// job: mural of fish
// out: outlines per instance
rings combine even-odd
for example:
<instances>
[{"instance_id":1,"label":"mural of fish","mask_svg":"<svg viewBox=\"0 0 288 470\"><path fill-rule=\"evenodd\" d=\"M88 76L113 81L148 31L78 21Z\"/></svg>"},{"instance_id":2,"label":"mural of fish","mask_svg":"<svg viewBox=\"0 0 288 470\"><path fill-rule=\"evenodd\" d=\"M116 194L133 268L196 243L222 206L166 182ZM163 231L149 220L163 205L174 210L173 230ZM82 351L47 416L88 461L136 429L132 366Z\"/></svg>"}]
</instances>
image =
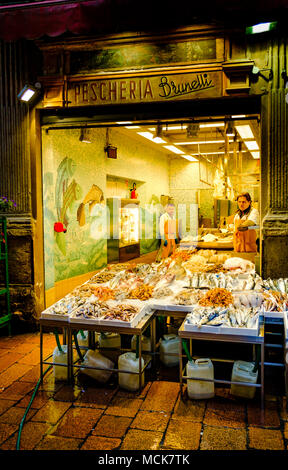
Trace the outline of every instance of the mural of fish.
<instances>
[{"instance_id":1,"label":"mural of fish","mask_svg":"<svg viewBox=\"0 0 288 470\"><path fill-rule=\"evenodd\" d=\"M68 186L68 180L72 177L74 173L76 168L76 164L71 158L65 157L61 162L58 167L57 172L57 176L55 188L55 204L57 212L58 219L60 219L60 215L61 209L63 202L64 195L67 190Z\"/></svg>"},{"instance_id":2,"label":"mural of fish","mask_svg":"<svg viewBox=\"0 0 288 470\"><path fill-rule=\"evenodd\" d=\"M77 212L77 219L80 226L84 226L86 222L85 217L85 205L89 203L89 214L90 214L94 206L98 203L103 203L104 201L104 197L103 192L99 187L94 184L92 186L84 198L82 202L79 206Z\"/></svg>"},{"instance_id":3,"label":"mural of fish","mask_svg":"<svg viewBox=\"0 0 288 470\"><path fill-rule=\"evenodd\" d=\"M70 183L63 196L63 203L61 208L60 213L59 221L62 222L67 228L67 226L69 222L67 217L67 213L68 209L72 210L71 209L75 201L79 200L82 196L82 190L78 183L73 179L71 183Z\"/></svg>"}]
</instances>

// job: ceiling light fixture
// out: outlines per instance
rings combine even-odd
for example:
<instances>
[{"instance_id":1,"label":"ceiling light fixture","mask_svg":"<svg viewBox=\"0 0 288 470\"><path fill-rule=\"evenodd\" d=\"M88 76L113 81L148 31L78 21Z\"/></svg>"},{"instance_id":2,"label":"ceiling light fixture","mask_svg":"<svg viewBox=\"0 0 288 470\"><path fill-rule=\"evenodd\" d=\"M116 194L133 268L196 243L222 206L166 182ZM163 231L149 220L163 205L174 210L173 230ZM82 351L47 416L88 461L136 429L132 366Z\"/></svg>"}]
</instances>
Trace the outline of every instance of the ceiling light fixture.
<instances>
[{"instance_id":1,"label":"ceiling light fixture","mask_svg":"<svg viewBox=\"0 0 288 470\"><path fill-rule=\"evenodd\" d=\"M87 128L81 128L80 137L79 136L79 141L85 143L91 143L91 141L89 137L89 132Z\"/></svg>"},{"instance_id":2,"label":"ceiling light fixture","mask_svg":"<svg viewBox=\"0 0 288 470\"><path fill-rule=\"evenodd\" d=\"M238 125L237 124L236 129L240 136L243 140L248 139L254 139L254 135L249 125Z\"/></svg>"},{"instance_id":3,"label":"ceiling light fixture","mask_svg":"<svg viewBox=\"0 0 288 470\"><path fill-rule=\"evenodd\" d=\"M179 154L184 154L184 152L176 147L172 145L167 145L169 146L164 146L164 149L165 147L168 151L169 150L174 153Z\"/></svg>"},{"instance_id":4,"label":"ceiling light fixture","mask_svg":"<svg viewBox=\"0 0 288 470\"><path fill-rule=\"evenodd\" d=\"M221 122L216 122L218 123L210 123L200 124L200 128L218 127L224 127L225 124Z\"/></svg>"},{"instance_id":5,"label":"ceiling light fixture","mask_svg":"<svg viewBox=\"0 0 288 470\"><path fill-rule=\"evenodd\" d=\"M251 152L252 157L255 159L260 159L260 151L256 152Z\"/></svg>"},{"instance_id":6,"label":"ceiling light fixture","mask_svg":"<svg viewBox=\"0 0 288 470\"><path fill-rule=\"evenodd\" d=\"M226 136L233 136L234 138L235 132L234 127L232 123L229 121L227 125L226 132Z\"/></svg>"},{"instance_id":7,"label":"ceiling light fixture","mask_svg":"<svg viewBox=\"0 0 288 470\"><path fill-rule=\"evenodd\" d=\"M180 156L192 162L196 161L200 161L198 159L190 155L183 154Z\"/></svg>"},{"instance_id":8,"label":"ceiling light fixture","mask_svg":"<svg viewBox=\"0 0 288 470\"><path fill-rule=\"evenodd\" d=\"M253 141L244 141L245 144L248 149L253 151L254 150L259 150L259 147L256 141L255 140Z\"/></svg>"},{"instance_id":9,"label":"ceiling light fixture","mask_svg":"<svg viewBox=\"0 0 288 470\"><path fill-rule=\"evenodd\" d=\"M145 138L146 138L151 141L158 144L162 143L166 143L166 141L159 137L154 137L152 133L150 132L136 132L140 135Z\"/></svg>"}]
</instances>

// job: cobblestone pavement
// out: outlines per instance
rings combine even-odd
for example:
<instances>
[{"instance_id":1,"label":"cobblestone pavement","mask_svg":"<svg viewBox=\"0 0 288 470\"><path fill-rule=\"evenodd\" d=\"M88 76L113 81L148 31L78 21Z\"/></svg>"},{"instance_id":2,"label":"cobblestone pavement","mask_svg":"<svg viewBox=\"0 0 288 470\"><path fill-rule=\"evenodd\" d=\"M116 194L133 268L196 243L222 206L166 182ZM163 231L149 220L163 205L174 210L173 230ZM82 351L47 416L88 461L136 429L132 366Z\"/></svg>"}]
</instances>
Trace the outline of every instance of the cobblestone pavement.
<instances>
[{"instance_id":1,"label":"cobblestone pavement","mask_svg":"<svg viewBox=\"0 0 288 470\"><path fill-rule=\"evenodd\" d=\"M177 366L166 379L148 380L140 394L125 391L118 386L117 377L106 385L98 385L89 377L78 374L73 385L55 380L52 368L45 376L36 393L35 389L40 377L40 336L38 332L0 337L0 450L16 450L19 426L34 393L34 398L25 419L21 434L20 450L201 450L286 450L288 441L288 419L285 396L265 394L265 409L263 414L260 410L260 401L258 393L253 400L245 401L231 396L228 388L216 388L215 398L207 400L191 400L186 398L180 399ZM44 357L49 356L56 346L54 334L44 333Z\"/></svg>"}]
</instances>

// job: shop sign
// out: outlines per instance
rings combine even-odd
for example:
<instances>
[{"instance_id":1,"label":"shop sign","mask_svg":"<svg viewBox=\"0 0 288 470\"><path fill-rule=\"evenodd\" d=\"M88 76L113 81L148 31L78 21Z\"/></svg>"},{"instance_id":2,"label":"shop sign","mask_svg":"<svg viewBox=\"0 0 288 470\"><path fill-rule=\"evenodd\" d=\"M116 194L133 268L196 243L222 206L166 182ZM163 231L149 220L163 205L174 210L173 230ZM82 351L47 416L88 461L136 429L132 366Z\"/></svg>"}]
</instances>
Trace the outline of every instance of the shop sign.
<instances>
[{"instance_id":1,"label":"shop sign","mask_svg":"<svg viewBox=\"0 0 288 470\"><path fill-rule=\"evenodd\" d=\"M197 98L218 97L222 95L222 76L220 71L206 72L207 71L182 74L164 74L155 76L143 77L129 77L113 79L102 79L87 81L76 82L70 81L68 84L68 106L103 105L127 103L170 101Z\"/></svg>"}]
</instances>

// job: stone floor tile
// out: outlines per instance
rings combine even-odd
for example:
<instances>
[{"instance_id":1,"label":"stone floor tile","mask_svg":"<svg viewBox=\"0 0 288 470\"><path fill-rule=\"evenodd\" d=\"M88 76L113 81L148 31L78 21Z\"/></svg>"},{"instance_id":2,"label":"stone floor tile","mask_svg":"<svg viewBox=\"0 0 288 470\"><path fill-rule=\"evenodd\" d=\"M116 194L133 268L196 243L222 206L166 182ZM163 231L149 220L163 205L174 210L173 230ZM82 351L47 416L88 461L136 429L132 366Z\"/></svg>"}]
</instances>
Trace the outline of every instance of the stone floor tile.
<instances>
[{"instance_id":1,"label":"stone floor tile","mask_svg":"<svg viewBox=\"0 0 288 470\"><path fill-rule=\"evenodd\" d=\"M0 415L1 415L5 412L10 408L15 405L16 401L15 400L11 400L5 399L3 401L0 397ZM0 396L1 398L1 394Z\"/></svg>"},{"instance_id":2,"label":"stone floor tile","mask_svg":"<svg viewBox=\"0 0 288 470\"><path fill-rule=\"evenodd\" d=\"M158 412L139 411L137 414L130 427L144 430L159 431L164 432L167 426L170 417L170 413Z\"/></svg>"},{"instance_id":3,"label":"stone floor tile","mask_svg":"<svg viewBox=\"0 0 288 470\"><path fill-rule=\"evenodd\" d=\"M7 369L13 364L16 362L18 362L23 356L24 355L18 352L14 352L7 351L6 354L2 355L0 359L0 370L3 371Z\"/></svg>"},{"instance_id":4,"label":"stone floor tile","mask_svg":"<svg viewBox=\"0 0 288 470\"><path fill-rule=\"evenodd\" d=\"M127 398L117 398L115 397L111 402L107 408L105 412L105 414L107 414L119 416L134 417L138 411L143 402L143 400L135 398L133 399Z\"/></svg>"},{"instance_id":5,"label":"stone floor tile","mask_svg":"<svg viewBox=\"0 0 288 470\"><path fill-rule=\"evenodd\" d=\"M107 415L103 415L98 422L96 426L92 432L92 435L102 436L114 438L122 438L125 434L130 424L131 424L132 418L130 418L119 416Z\"/></svg>"},{"instance_id":6,"label":"stone floor tile","mask_svg":"<svg viewBox=\"0 0 288 470\"><path fill-rule=\"evenodd\" d=\"M78 398L81 393L81 389L79 387L70 385L63 385L54 395L54 400L64 401L73 402Z\"/></svg>"},{"instance_id":7,"label":"stone floor tile","mask_svg":"<svg viewBox=\"0 0 288 470\"><path fill-rule=\"evenodd\" d=\"M284 450L285 448L282 434L280 430L276 430L266 429L254 427L249 427L248 434L249 432L249 449L274 450Z\"/></svg>"},{"instance_id":8,"label":"stone floor tile","mask_svg":"<svg viewBox=\"0 0 288 470\"><path fill-rule=\"evenodd\" d=\"M51 434L64 437L85 438L95 427L97 423L103 412L103 410L94 408L76 407L71 407L64 416L59 422Z\"/></svg>"},{"instance_id":9,"label":"stone floor tile","mask_svg":"<svg viewBox=\"0 0 288 470\"><path fill-rule=\"evenodd\" d=\"M52 424L56 424L59 419L63 416L66 411L70 408L71 404L70 403L62 402L55 402L54 400L50 400L41 408L40 408L32 418L32 421L43 422L47 422Z\"/></svg>"},{"instance_id":10,"label":"stone floor tile","mask_svg":"<svg viewBox=\"0 0 288 470\"><path fill-rule=\"evenodd\" d=\"M35 446L34 450L38 450L55 451L59 450L64 451L75 450L79 450L80 447L83 441L82 439L70 438L61 437L52 435L47 435Z\"/></svg>"},{"instance_id":11,"label":"stone floor tile","mask_svg":"<svg viewBox=\"0 0 288 470\"><path fill-rule=\"evenodd\" d=\"M53 399L53 393L51 392L42 391L37 390L37 392L34 397L31 403L31 408L38 409L42 408L52 397ZM27 408L30 403L32 396L33 392L32 392L28 394L16 404L18 407Z\"/></svg>"},{"instance_id":12,"label":"stone floor tile","mask_svg":"<svg viewBox=\"0 0 288 470\"><path fill-rule=\"evenodd\" d=\"M19 445L19 450L33 450L37 444L49 430L51 426L49 423L36 423L31 421L29 422L25 422L20 436ZM4 450L16 450L17 442L19 434L18 430L7 440L2 444L1 449Z\"/></svg>"},{"instance_id":13,"label":"stone floor tile","mask_svg":"<svg viewBox=\"0 0 288 470\"><path fill-rule=\"evenodd\" d=\"M2 446L2 443L12 435L18 428L18 426L14 424L0 423L0 443Z\"/></svg>"},{"instance_id":14,"label":"stone floor tile","mask_svg":"<svg viewBox=\"0 0 288 470\"><path fill-rule=\"evenodd\" d=\"M21 422L25 412L25 410L16 406L13 406L0 416L0 423L4 423L20 425ZM35 408L34 410L30 408L27 414L26 419L28 422L36 412Z\"/></svg>"},{"instance_id":15,"label":"stone floor tile","mask_svg":"<svg viewBox=\"0 0 288 470\"><path fill-rule=\"evenodd\" d=\"M29 353L24 355L23 354L21 358L18 362L22 364L36 365L39 364L40 356L40 350L39 348L35 348Z\"/></svg>"},{"instance_id":16,"label":"stone floor tile","mask_svg":"<svg viewBox=\"0 0 288 470\"><path fill-rule=\"evenodd\" d=\"M81 450L114 450L120 447L121 441L120 439L111 439L104 437L95 436L91 435L93 436L89 436L80 449Z\"/></svg>"},{"instance_id":17,"label":"stone floor tile","mask_svg":"<svg viewBox=\"0 0 288 470\"><path fill-rule=\"evenodd\" d=\"M212 426L205 426L201 440L200 446L200 450L226 450L235 450L242 451L247 449L246 429L234 429L222 427Z\"/></svg>"},{"instance_id":18,"label":"stone floor tile","mask_svg":"<svg viewBox=\"0 0 288 470\"><path fill-rule=\"evenodd\" d=\"M174 407L180 390L179 383L173 382L157 381L152 384L144 401L141 407L141 410L162 411L167 412L171 412Z\"/></svg>"},{"instance_id":19,"label":"stone floor tile","mask_svg":"<svg viewBox=\"0 0 288 470\"><path fill-rule=\"evenodd\" d=\"M247 410L248 422L249 426L274 427L278 428L280 425L280 420L279 415L277 409L277 404L275 403L273 404L265 402L265 407L263 411L259 406L253 405L248 405Z\"/></svg>"},{"instance_id":20,"label":"stone floor tile","mask_svg":"<svg viewBox=\"0 0 288 470\"><path fill-rule=\"evenodd\" d=\"M5 399L5 398L14 400L18 400L30 392L34 389L34 384L16 381L17 382L14 382L1 393L0 394L0 399Z\"/></svg>"},{"instance_id":21,"label":"stone floor tile","mask_svg":"<svg viewBox=\"0 0 288 470\"><path fill-rule=\"evenodd\" d=\"M75 406L89 406L97 408L105 409L111 401L116 392L115 389L111 389L95 385L95 388L90 387L86 389L81 391L75 402Z\"/></svg>"},{"instance_id":22,"label":"stone floor tile","mask_svg":"<svg viewBox=\"0 0 288 470\"><path fill-rule=\"evenodd\" d=\"M237 428L244 428L246 425L246 414L244 408L238 408L233 404L226 403L228 404L219 405L215 408L208 408L208 404L204 417L203 422L205 425L216 426L221 426Z\"/></svg>"},{"instance_id":23,"label":"stone floor tile","mask_svg":"<svg viewBox=\"0 0 288 470\"><path fill-rule=\"evenodd\" d=\"M134 429L130 429L126 435L120 447L121 450L158 450L163 436L163 432L151 431L146 431Z\"/></svg>"},{"instance_id":24,"label":"stone floor tile","mask_svg":"<svg viewBox=\"0 0 288 470\"><path fill-rule=\"evenodd\" d=\"M124 398L145 398L152 384L152 382L147 382L144 386L140 393L135 392L131 392L120 388L119 389L116 394L117 397Z\"/></svg>"},{"instance_id":25,"label":"stone floor tile","mask_svg":"<svg viewBox=\"0 0 288 470\"><path fill-rule=\"evenodd\" d=\"M201 423L193 423L190 421L170 420L166 433L165 438L163 445L163 449L183 449L196 450L199 448L201 428Z\"/></svg>"},{"instance_id":26,"label":"stone floor tile","mask_svg":"<svg viewBox=\"0 0 288 470\"><path fill-rule=\"evenodd\" d=\"M19 379L20 382L28 382L37 383L40 378L40 366L39 364L35 366L34 366L27 371L29 372L26 373L20 378ZM45 368L44 369L45 371Z\"/></svg>"},{"instance_id":27,"label":"stone floor tile","mask_svg":"<svg viewBox=\"0 0 288 470\"><path fill-rule=\"evenodd\" d=\"M186 398L183 399L179 396L177 401L172 415L172 419L184 419L185 421L202 422L204 414L206 405L206 401L200 400L193 400Z\"/></svg>"},{"instance_id":28,"label":"stone floor tile","mask_svg":"<svg viewBox=\"0 0 288 470\"><path fill-rule=\"evenodd\" d=\"M19 380L22 376L28 372L31 367L31 366L27 364L23 364L15 363L3 372L0 373L0 391L2 389L1 388L5 388L12 384L14 381Z\"/></svg>"}]
</instances>

